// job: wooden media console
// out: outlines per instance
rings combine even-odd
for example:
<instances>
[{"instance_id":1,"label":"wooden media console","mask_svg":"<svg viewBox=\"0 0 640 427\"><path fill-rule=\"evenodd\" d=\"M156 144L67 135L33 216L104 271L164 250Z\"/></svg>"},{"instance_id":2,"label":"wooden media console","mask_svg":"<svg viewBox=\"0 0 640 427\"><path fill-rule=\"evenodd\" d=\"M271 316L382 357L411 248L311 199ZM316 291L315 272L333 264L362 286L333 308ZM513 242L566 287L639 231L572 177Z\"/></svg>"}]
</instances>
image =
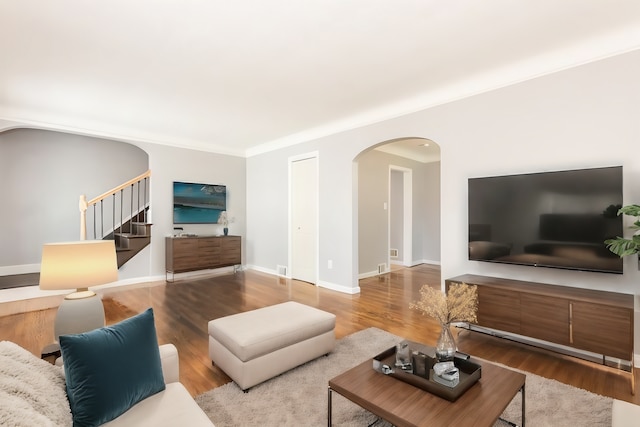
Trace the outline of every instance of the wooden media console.
<instances>
[{"instance_id":1,"label":"wooden media console","mask_svg":"<svg viewBox=\"0 0 640 427\"><path fill-rule=\"evenodd\" d=\"M166 237L165 241L166 247L166 251L165 266L167 275L171 274L230 266L241 265L241 236L191 236L189 237Z\"/></svg>"},{"instance_id":2,"label":"wooden media console","mask_svg":"<svg viewBox=\"0 0 640 427\"><path fill-rule=\"evenodd\" d=\"M562 346L602 356L602 364L607 364L607 358L616 358L629 363L628 369L631 373L632 392L635 392L635 379L633 373L634 347L634 295L507 279L467 274L445 280L447 289L452 283L464 283L478 286L478 323L468 325L472 330L475 326L531 338L556 345L550 347L559 351ZM508 336L517 341L518 337ZM525 341L534 346L535 342Z\"/></svg>"}]
</instances>

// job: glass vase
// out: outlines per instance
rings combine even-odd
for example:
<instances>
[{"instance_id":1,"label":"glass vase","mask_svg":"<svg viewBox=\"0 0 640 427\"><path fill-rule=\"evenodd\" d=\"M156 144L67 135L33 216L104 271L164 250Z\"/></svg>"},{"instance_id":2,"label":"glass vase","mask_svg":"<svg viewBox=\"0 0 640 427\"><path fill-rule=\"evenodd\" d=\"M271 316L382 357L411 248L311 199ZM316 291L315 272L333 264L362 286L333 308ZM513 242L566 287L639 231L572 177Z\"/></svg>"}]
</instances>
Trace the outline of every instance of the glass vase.
<instances>
[{"instance_id":1,"label":"glass vase","mask_svg":"<svg viewBox=\"0 0 640 427\"><path fill-rule=\"evenodd\" d=\"M451 332L449 323L441 324L441 331L436 344L436 359L440 362L449 361L453 361L457 347L452 333Z\"/></svg>"}]
</instances>

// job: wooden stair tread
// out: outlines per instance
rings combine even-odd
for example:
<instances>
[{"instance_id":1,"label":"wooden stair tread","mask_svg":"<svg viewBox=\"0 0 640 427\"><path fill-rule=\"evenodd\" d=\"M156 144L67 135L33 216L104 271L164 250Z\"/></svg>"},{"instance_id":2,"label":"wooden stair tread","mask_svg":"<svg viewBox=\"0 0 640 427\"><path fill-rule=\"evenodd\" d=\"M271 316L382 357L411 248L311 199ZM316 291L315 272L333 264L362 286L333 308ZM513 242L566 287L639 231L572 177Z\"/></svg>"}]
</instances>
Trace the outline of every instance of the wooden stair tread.
<instances>
[{"instance_id":1,"label":"wooden stair tread","mask_svg":"<svg viewBox=\"0 0 640 427\"><path fill-rule=\"evenodd\" d=\"M144 234L124 233L115 233L116 236L118 236L131 239L142 238L148 238L151 236L149 235Z\"/></svg>"}]
</instances>

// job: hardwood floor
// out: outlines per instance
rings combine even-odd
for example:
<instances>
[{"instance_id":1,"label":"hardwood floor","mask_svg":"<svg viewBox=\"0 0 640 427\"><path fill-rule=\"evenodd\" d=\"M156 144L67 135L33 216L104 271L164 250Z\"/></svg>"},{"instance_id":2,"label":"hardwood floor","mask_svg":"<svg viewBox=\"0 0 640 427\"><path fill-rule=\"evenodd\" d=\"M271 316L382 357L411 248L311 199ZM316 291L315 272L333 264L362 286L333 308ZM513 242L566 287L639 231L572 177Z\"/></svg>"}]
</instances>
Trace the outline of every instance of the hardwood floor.
<instances>
[{"instance_id":1,"label":"hardwood floor","mask_svg":"<svg viewBox=\"0 0 640 427\"><path fill-rule=\"evenodd\" d=\"M401 268L381 276L360 280L360 294L350 295L329 290L298 281L285 279L253 271L206 277L195 280L183 280L168 284L162 282L125 289L120 287L102 292L108 325L114 323L153 306L159 343L175 343L180 353L181 380L193 396L231 381L225 374L212 364L208 356L207 321L220 317L290 300L295 300L333 313L337 315L336 336L340 338L368 327L376 327L409 339L430 344L435 343L439 329L437 322L409 308L409 303L419 297L419 289L424 284L440 287L440 270L438 266L421 265L411 268ZM547 377L600 394L640 404L640 396L631 395L630 374L590 362L475 332L463 330L457 334L458 349L475 356ZM47 309L0 316L0 339L16 342L37 355L53 338L53 323L56 309ZM0 312L16 312L5 308L0 307ZM5 304L27 304L17 302Z\"/></svg>"}]
</instances>

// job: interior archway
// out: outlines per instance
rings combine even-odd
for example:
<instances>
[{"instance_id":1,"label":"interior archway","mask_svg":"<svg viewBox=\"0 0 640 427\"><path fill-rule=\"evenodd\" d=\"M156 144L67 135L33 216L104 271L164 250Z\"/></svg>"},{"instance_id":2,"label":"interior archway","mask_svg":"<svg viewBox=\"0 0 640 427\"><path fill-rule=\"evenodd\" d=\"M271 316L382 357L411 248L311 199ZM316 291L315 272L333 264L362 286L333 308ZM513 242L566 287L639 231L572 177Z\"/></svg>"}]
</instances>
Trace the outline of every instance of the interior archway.
<instances>
[{"instance_id":1,"label":"interior archway","mask_svg":"<svg viewBox=\"0 0 640 427\"><path fill-rule=\"evenodd\" d=\"M45 129L10 127L0 131L0 159L6 160L0 169L0 192L11 202L3 212L6 219L0 226L0 231L6 240L16 243L0 248L0 276L27 275L25 283L21 279L16 283L20 286L37 284L37 275L31 276L39 271L42 245L47 242L71 241L79 238L80 221L78 211L78 199L81 194L87 195L89 199L149 170L149 155L145 150L132 144L115 140ZM29 232L25 233L24 224L28 224Z\"/></svg>"},{"instance_id":2,"label":"interior archway","mask_svg":"<svg viewBox=\"0 0 640 427\"><path fill-rule=\"evenodd\" d=\"M386 273L395 265L411 266L423 263L440 264L440 146L428 138L406 137L381 142L360 153L354 160L354 169L357 180L357 237L358 247L356 259L359 279ZM405 245L406 239L410 239L410 248Z\"/></svg>"}]
</instances>

